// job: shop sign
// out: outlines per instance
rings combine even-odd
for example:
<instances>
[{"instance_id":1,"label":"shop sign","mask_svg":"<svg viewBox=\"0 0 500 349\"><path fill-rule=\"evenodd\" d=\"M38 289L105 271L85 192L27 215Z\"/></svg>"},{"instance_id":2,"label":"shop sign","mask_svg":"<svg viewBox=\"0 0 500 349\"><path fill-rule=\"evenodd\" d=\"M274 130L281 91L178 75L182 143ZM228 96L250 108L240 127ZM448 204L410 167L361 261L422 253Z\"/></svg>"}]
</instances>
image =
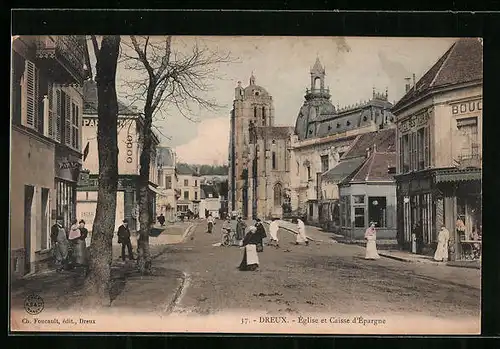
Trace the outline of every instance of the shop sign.
<instances>
[{"instance_id":1,"label":"shop sign","mask_svg":"<svg viewBox=\"0 0 500 349\"><path fill-rule=\"evenodd\" d=\"M429 114L427 111L422 113L413 115L409 118L402 122L399 126L399 130L402 134L403 133L407 132L414 128L418 128L427 124L429 118Z\"/></svg>"},{"instance_id":2,"label":"shop sign","mask_svg":"<svg viewBox=\"0 0 500 349\"><path fill-rule=\"evenodd\" d=\"M97 127L98 125L98 119L96 118L83 118L82 122L82 126L87 127ZM130 122L130 119L119 119L117 122L118 128L120 128L124 126L129 122Z\"/></svg>"},{"instance_id":3,"label":"shop sign","mask_svg":"<svg viewBox=\"0 0 500 349\"><path fill-rule=\"evenodd\" d=\"M57 157L56 160L55 171L56 169L56 177L67 180L77 182L79 178L79 174L81 169L81 164L80 160L75 157L71 156L65 157Z\"/></svg>"},{"instance_id":4,"label":"shop sign","mask_svg":"<svg viewBox=\"0 0 500 349\"><path fill-rule=\"evenodd\" d=\"M452 115L456 115L467 114L477 112L481 112L482 110L482 101L480 98L479 100L469 101L455 104L451 105Z\"/></svg>"}]
</instances>

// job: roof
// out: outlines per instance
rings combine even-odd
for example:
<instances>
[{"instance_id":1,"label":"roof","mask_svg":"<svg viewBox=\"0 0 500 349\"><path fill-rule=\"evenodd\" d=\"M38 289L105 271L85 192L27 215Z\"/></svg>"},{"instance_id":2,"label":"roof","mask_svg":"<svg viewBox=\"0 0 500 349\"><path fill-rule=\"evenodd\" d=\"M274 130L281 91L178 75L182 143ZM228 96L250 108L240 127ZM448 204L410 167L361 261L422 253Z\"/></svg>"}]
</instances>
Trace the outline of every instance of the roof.
<instances>
[{"instance_id":1,"label":"roof","mask_svg":"<svg viewBox=\"0 0 500 349\"><path fill-rule=\"evenodd\" d=\"M195 175L196 171L196 170L194 167L187 164L182 163L178 163L177 165L176 163L176 173L179 175Z\"/></svg>"},{"instance_id":2,"label":"roof","mask_svg":"<svg viewBox=\"0 0 500 349\"><path fill-rule=\"evenodd\" d=\"M342 159L346 159L366 156L366 151L369 147L371 150L375 144L376 151L381 152L392 152L396 151L396 135L395 137L396 130L393 128L387 128L389 129L378 130L378 131L366 133L359 136L353 143L343 156Z\"/></svg>"},{"instance_id":3,"label":"roof","mask_svg":"<svg viewBox=\"0 0 500 349\"><path fill-rule=\"evenodd\" d=\"M83 111L84 114L98 114L98 104L97 83L92 80L86 80L83 85L84 102ZM123 101L118 100L118 115L139 115L140 112L129 107L122 102Z\"/></svg>"},{"instance_id":4,"label":"roof","mask_svg":"<svg viewBox=\"0 0 500 349\"><path fill-rule=\"evenodd\" d=\"M393 175L388 172L389 168L396 166L396 152L374 152L369 158L364 160L363 164L355 171L350 175L345 178L342 182L342 184L355 183L375 182L384 181L394 181Z\"/></svg>"},{"instance_id":5,"label":"roof","mask_svg":"<svg viewBox=\"0 0 500 349\"><path fill-rule=\"evenodd\" d=\"M483 68L482 55L483 47L478 38L461 38L455 42L407 93L399 100L393 108L393 110L398 110L420 98L421 96L438 88L456 85L470 82L483 80Z\"/></svg>"},{"instance_id":6,"label":"roof","mask_svg":"<svg viewBox=\"0 0 500 349\"><path fill-rule=\"evenodd\" d=\"M341 161L338 165L324 173L322 176L322 180L330 182L339 182L341 181L355 171L365 160L365 158L355 158Z\"/></svg>"},{"instance_id":7,"label":"roof","mask_svg":"<svg viewBox=\"0 0 500 349\"><path fill-rule=\"evenodd\" d=\"M157 149L157 165L160 166L167 167L171 167L175 166L175 154L172 149L172 148L168 147L158 146Z\"/></svg>"},{"instance_id":8,"label":"roof","mask_svg":"<svg viewBox=\"0 0 500 349\"><path fill-rule=\"evenodd\" d=\"M200 184L201 194L201 199L205 199L210 197L210 193L212 196L212 198L218 198L219 196L217 190L211 185L202 184L201 186Z\"/></svg>"}]
</instances>

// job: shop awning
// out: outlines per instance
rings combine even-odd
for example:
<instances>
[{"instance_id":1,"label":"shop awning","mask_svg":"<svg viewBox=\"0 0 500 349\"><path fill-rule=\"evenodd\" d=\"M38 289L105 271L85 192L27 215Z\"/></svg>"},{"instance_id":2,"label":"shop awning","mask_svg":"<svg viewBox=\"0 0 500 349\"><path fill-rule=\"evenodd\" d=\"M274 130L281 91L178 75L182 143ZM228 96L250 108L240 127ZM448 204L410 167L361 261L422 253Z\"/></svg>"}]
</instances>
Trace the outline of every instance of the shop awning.
<instances>
[{"instance_id":1,"label":"shop awning","mask_svg":"<svg viewBox=\"0 0 500 349\"><path fill-rule=\"evenodd\" d=\"M162 196L167 196L166 194L160 191L151 185L148 185L149 189L155 193Z\"/></svg>"},{"instance_id":2,"label":"shop awning","mask_svg":"<svg viewBox=\"0 0 500 349\"><path fill-rule=\"evenodd\" d=\"M450 170L437 171L435 174L435 183L451 182L472 181L482 181L482 169L466 169L462 170L458 169L452 169Z\"/></svg>"}]
</instances>

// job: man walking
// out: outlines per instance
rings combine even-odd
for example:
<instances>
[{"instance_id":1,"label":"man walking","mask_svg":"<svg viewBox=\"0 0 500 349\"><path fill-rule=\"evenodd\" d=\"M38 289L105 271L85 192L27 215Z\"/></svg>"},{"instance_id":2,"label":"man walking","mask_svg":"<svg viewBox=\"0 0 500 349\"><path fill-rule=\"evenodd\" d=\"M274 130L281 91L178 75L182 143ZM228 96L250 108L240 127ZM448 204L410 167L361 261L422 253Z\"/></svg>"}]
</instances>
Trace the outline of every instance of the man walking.
<instances>
[{"instance_id":1,"label":"man walking","mask_svg":"<svg viewBox=\"0 0 500 349\"><path fill-rule=\"evenodd\" d=\"M122 252L121 256L123 261L125 261L125 249L127 248L128 252L128 256L130 260L134 260L131 242L130 238L131 236L130 231L128 227L128 220L124 218L123 223L119 228L118 231L118 241L122 246Z\"/></svg>"},{"instance_id":2,"label":"man walking","mask_svg":"<svg viewBox=\"0 0 500 349\"><path fill-rule=\"evenodd\" d=\"M59 272L64 269L68 269L69 242L67 238L66 231L63 226L63 216L58 216L56 222L51 228L51 239L53 248L53 252L55 259L56 263L58 266L57 271Z\"/></svg>"}]
</instances>

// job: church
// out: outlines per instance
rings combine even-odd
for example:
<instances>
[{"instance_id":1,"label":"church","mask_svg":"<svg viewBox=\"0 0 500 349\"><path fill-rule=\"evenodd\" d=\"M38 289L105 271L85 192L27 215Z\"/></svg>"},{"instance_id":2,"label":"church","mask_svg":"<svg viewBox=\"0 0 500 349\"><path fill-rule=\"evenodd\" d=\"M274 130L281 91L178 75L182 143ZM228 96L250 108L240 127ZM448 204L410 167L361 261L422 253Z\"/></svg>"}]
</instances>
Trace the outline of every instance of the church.
<instances>
[{"instance_id":1,"label":"church","mask_svg":"<svg viewBox=\"0 0 500 349\"><path fill-rule=\"evenodd\" d=\"M273 217L282 218L288 215L300 216L311 224L320 223L321 202L323 198L322 175L334 168L340 163L342 157L361 135L371 132L375 133L393 127L394 116L389 112L392 105L388 100L388 93L379 93L374 90L370 100L343 108L335 107L332 103L329 89L325 85L326 71L318 58L310 71L310 87L306 89L303 103L296 119L295 126L274 126L275 117L272 97L266 89L256 84L253 74L250 78L249 85L243 88L240 81L236 88L231 117L229 155L229 207L248 219L258 217L267 219ZM329 196L328 201L336 201L338 195Z\"/></svg>"}]
</instances>

